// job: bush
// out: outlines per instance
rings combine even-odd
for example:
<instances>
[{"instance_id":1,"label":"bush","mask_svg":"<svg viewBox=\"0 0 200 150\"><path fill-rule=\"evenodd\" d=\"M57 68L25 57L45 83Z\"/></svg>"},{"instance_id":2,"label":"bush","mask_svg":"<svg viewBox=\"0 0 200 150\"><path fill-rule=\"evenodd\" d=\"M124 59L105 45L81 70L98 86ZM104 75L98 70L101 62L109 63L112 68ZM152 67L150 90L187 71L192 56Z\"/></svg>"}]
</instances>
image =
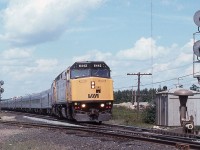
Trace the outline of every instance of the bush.
<instances>
[{"instance_id":1,"label":"bush","mask_svg":"<svg viewBox=\"0 0 200 150\"><path fill-rule=\"evenodd\" d=\"M143 113L141 110L138 115L137 110L133 110L123 107L116 107L114 106L112 111L113 115L112 120L111 118L110 123L114 124L118 124L131 126L135 126L148 128L152 128L152 125L150 124L144 123L143 116L142 117Z\"/></svg>"},{"instance_id":2,"label":"bush","mask_svg":"<svg viewBox=\"0 0 200 150\"><path fill-rule=\"evenodd\" d=\"M151 106L149 107L144 110L142 117L143 115L143 119L145 123L154 124L155 123L156 113L156 107L155 106Z\"/></svg>"}]
</instances>

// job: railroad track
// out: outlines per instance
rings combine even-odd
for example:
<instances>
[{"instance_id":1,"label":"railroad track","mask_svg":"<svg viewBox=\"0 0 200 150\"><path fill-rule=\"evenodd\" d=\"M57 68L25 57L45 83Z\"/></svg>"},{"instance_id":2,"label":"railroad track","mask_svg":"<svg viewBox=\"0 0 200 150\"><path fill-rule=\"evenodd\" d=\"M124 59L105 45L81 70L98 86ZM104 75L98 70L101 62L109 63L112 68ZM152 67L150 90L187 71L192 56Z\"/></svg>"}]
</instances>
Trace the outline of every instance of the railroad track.
<instances>
[{"instance_id":1,"label":"railroad track","mask_svg":"<svg viewBox=\"0 0 200 150\"><path fill-rule=\"evenodd\" d=\"M103 126L94 126L96 125L90 126L84 126L80 125L74 126L56 125L52 124L36 123L32 123L13 121L0 121L1 124L6 124L10 125L21 126L29 128L45 128L49 129L62 130L62 131L67 130L82 131L91 133L95 134L99 134L105 136L109 136L113 137L130 139L139 140L156 143L169 145L174 146L178 145L179 146L185 146L189 147L193 149L200 149L200 141L198 137L194 138L188 137L182 137L166 135L153 133L148 132L144 132L132 130L124 129L114 128Z\"/></svg>"},{"instance_id":2,"label":"railroad track","mask_svg":"<svg viewBox=\"0 0 200 150\"><path fill-rule=\"evenodd\" d=\"M175 133L170 131L154 129L142 128L131 126L118 125L108 124L102 124L101 127L108 127L112 130L116 130L124 137L129 136L127 137L129 138L134 138L139 140L150 141L152 142L164 144L171 145L175 146L180 149L187 147L190 147L194 149L200 149L200 136L195 135L191 134ZM81 125L91 126L95 126L97 125L93 125L86 123L85 123ZM123 131L126 134L124 135L123 136ZM138 135L137 137L133 137L135 136L133 135ZM131 136L129 137L132 133L133 136L131 137Z\"/></svg>"},{"instance_id":3,"label":"railroad track","mask_svg":"<svg viewBox=\"0 0 200 150\"><path fill-rule=\"evenodd\" d=\"M157 129L143 128L135 126L127 126L123 125L107 124L103 123L99 126L103 127L107 127L119 129L123 129L133 131L143 132L147 132L151 133L160 134L172 136L182 137L186 138L184 137L189 138L200 139L200 136L192 134L178 133L166 130ZM94 126L92 127L98 126L94 124L82 123L80 124L83 126Z\"/></svg>"}]
</instances>

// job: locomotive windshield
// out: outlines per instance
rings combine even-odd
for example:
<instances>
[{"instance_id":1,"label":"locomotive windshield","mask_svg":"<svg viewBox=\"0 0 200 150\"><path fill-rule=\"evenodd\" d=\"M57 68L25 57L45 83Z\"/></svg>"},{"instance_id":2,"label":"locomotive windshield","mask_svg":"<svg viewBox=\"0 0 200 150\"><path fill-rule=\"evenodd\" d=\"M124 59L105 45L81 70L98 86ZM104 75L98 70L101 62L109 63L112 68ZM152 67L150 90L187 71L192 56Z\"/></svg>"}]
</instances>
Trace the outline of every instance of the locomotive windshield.
<instances>
[{"instance_id":1,"label":"locomotive windshield","mask_svg":"<svg viewBox=\"0 0 200 150\"><path fill-rule=\"evenodd\" d=\"M97 77L110 78L110 68L103 62L96 62L92 61L94 62L77 62L73 64L70 68L71 75L71 79L86 77L92 77L90 76Z\"/></svg>"},{"instance_id":2,"label":"locomotive windshield","mask_svg":"<svg viewBox=\"0 0 200 150\"><path fill-rule=\"evenodd\" d=\"M72 69L71 72L71 79L86 77L88 77L92 76L97 77L110 78L110 71L107 69Z\"/></svg>"},{"instance_id":3,"label":"locomotive windshield","mask_svg":"<svg viewBox=\"0 0 200 150\"><path fill-rule=\"evenodd\" d=\"M71 79L79 78L83 77L87 77L90 76L90 69L75 69L71 70Z\"/></svg>"},{"instance_id":4,"label":"locomotive windshield","mask_svg":"<svg viewBox=\"0 0 200 150\"><path fill-rule=\"evenodd\" d=\"M109 77L110 71L107 69L92 69L91 72L91 76L100 77L109 78L110 76Z\"/></svg>"}]
</instances>

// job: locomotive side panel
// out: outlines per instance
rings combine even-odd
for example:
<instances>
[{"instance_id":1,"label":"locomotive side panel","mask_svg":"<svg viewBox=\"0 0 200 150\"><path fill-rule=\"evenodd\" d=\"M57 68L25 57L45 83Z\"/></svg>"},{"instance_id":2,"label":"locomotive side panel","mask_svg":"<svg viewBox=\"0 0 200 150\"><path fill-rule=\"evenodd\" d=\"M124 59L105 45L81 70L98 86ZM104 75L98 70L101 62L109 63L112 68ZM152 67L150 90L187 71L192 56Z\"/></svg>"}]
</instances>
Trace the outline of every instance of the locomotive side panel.
<instances>
[{"instance_id":1,"label":"locomotive side panel","mask_svg":"<svg viewBox=\"0 0 200 150\"><path fill-rule=\"evenodd\" d=\"M53 95L52 99L53 97L53 104L64 103L66 103L66 81L67 83L66 78L67 74L66 71L64 71L59 75L57 76L52 85L51 90Z\"/></svg>"},{"instance_id":2,"label":"locomotive side panel","mask_svg":"<svg viewBox=\"0 0 200 150\"><path fill-rule=\"evenodd\" d=\"M63 80L61 79L57 81L57 85L56 89L57 93L57 103L67 102L66 101L66 80Z\"/></svg>"}]
</instances>

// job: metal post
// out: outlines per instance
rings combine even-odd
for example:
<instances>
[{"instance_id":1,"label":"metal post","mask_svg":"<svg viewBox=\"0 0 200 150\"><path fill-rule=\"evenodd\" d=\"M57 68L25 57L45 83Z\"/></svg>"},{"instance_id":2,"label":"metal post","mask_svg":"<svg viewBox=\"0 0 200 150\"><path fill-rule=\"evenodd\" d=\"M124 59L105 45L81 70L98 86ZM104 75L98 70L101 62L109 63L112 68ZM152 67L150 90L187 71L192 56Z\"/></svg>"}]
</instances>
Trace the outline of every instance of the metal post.
<instances>
[{"instance_id":1,"label":"metal post","mask_svg":"<svg viewBox=\"0 0 200 150\"><path fill-rule=\"evenodd\" d=\"M140 94L140 75L141 75L139 71L138 76L138 86L137 99L137 120L139 117L139 108Z\"/></svg>"},{"instance_id":2,"label":"metal post","mask_svg":"<svg viewBox=\"0 0 200 150\"><path fill-rule=\"evenodd\" d=\"M137 100L137 95L135 90L134 93L135 94L134 97L135 99L134 104L136 104Z\"/></svg>"},{"instance_id":3,"label":"metal post","mask_svg":"<svg viewBox=\"0 0 200 150\"><path fill-rule=\"evenodd\" d=\"M199 66L200 60L200 40L197 40L196 42L196 36L199 35L200 35L200 10L198 11L197 11L194 15L193 19L195 24L197 25L198 29L198 31L194 33L193 34L193 77L196 78L197 78L199 85L200 83L199 79L200 77L199 70L197 70L197 73L195 68L199 68L198 66ZM197 66L195 65L199 65Z\"/></svg>"},{"instance_id":4,"label":"metal post","mask_svg":"<svg viewBox=\"0 0 200 150\"><path fill-rule=\"evenodd\" d=\"M134 105L134 97L133 99L134 95L133 86L132 88L132 97L131 102L132 100L132 105Z\"/></svg>"}]
</instances>

